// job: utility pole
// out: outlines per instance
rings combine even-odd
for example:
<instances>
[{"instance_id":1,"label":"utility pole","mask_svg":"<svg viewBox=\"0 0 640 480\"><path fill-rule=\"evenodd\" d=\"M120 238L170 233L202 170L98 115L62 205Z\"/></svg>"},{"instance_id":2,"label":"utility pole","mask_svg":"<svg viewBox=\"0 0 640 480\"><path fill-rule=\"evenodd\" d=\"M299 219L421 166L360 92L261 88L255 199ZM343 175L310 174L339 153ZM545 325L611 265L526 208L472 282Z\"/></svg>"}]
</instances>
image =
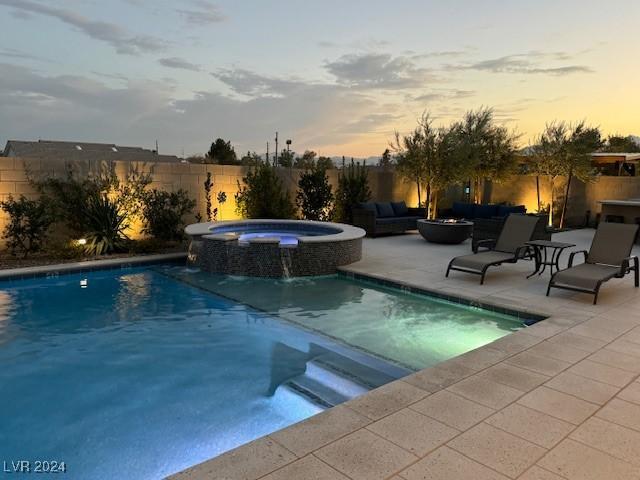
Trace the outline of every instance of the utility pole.
<instances>
[{"instance_id":1,"label":"utility pole","mask_svg":"<svg viewBox=\"0 0 640 480\"><path fill-rule=\"evenodd\" d=\"M269 143L267 140L266 147L266 159L265 163L269 164Z\"/></svg>"},{"instance_id":2,"label":"utility pole","mask_svg":"<svg viewBox=\"0 0 640 480\"><path fill-rule=\"evenodd\" d=\"M276 130L275 137L275 153L274 162L274 166L277 166L278 164L278 133Z\"/></svg>"}]
</instances>

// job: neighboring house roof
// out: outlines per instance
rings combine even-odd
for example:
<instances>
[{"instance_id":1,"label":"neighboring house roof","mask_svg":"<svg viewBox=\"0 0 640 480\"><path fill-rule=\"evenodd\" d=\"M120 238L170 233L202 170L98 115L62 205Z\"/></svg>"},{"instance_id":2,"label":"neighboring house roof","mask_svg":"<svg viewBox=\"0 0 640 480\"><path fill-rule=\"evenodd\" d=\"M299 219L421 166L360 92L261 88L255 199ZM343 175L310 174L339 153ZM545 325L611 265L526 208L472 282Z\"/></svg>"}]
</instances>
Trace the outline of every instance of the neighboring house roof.
<instances>
[{"instance_id":1,"label":"neighboring house roof","mask_svg":"<svg viewBox=\"0 0 640 480\"><path fill-rule=\"evenodd\" d=\"M176 156L170 155L159 155L155 151L136 147L119 146L114 144L56 141L43 140L33 141L23 141L9 140L4 150L4 156L14 157L37 158L52 160L123 160L149 162L164 162L179 163L180 159Z\"/></svg>"}]
</instances>

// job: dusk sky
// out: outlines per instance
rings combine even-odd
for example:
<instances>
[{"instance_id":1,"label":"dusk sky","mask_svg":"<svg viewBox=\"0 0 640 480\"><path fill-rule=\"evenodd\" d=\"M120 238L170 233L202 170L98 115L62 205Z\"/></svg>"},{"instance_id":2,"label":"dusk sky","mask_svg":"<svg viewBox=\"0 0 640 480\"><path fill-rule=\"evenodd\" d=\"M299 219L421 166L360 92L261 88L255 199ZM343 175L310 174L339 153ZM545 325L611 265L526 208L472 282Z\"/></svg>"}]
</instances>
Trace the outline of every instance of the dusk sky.
<instances>
[{"instance_id":1,"label":"dusk sky","mask_svg":"<svg viewBox=\"0 0 640 480\"><path fill-rule=\"evenodd\" d=\"M640 3L636 0L513 0L391 1L201 0L0 0L0 141L48 139L106 142L151 148L158 139L161 153L186 154L203 153L216 136L231 140L238 152L253 150L262 153L277 129L283 142L290 137L297 152L310 148L324 155L368 156L381 154L396 130L408 132L425 109L441 124L459 118L465 110L491 105L499 121L520 133L523 146L532 140L549 120L586 121L601 127L604 133L640 134Z\"/></svg>"}]
</instances>

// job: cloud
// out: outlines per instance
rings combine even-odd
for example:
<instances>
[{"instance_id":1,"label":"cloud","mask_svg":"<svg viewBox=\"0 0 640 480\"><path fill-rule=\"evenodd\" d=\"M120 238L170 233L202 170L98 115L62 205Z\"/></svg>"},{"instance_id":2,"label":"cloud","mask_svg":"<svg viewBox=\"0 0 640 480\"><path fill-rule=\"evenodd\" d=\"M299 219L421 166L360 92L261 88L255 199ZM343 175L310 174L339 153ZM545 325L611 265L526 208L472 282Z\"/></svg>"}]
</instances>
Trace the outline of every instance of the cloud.
<instances>
[{"instance_id":1,"label":"cloud","mask_svg":"<svg viewBox=\"0 0 640 480\"><path fill-rule=\"evenodd\" d=\"M304 149L349 144L370 130L391 120L375 101L341 86L301 83L279 96L259 96L247 99L231 98L218 93L203 91L186 98L176 98L176 89L166 82L134 81L111 86L104 82L80 76L48 76L15 64L0 64L0 124L7 126L1 133L11 138L33 139L40 137L137 145L150 145L158 138L162 152L180 153L183 147L186 153L204 152L214 136L230 139L239 151L254 150L263 151L264 144L277 129ZM260 75L244 71L244 78L252 78L259 85L273 84L270 89L280 91L275 79L267 78L260 80ZM354 126L364 125L364 133ZM380 138L381 147L386 139Z\"/></svg>"},{"instance_id":2,"label":"cloud","mask_svg":"<svg viewBox=\"0 0 640 480\"><path fill-rule=\"evenodd\" d=\"M245 69L221 69L211 74L216 78L230 87L232 91L238 94L251 97L273 96L282 97L290 94L293 92L309 85L301 80L291 79L284 79L273 77L264 76Z\"/></svg>"},{"instance_id":3,"label":"cloud","mask_svg":"<svg viewBox=\"0 0 640 480\"><path fill-rule=\"evenodd\" d=\"M201 67L197 64L191 63L184 59L177 57L170 57L168 58L162 58L158 60L158 63L168 68L188 70L191 71L201 71Z\"/></svg>"},{"instance_id":4,"label":"cloud","mask_svg":"<svg viewBox=\"0 0 640 480\"><path fill-rule=\"evenodd\" d=\"M414 88L422 85L433 77L428 70L419 67L410 59L403 56L393 57L388 54L349 54L341 57L334 61L325 63L326 70L335 77L338 83L350 87L388 89Z\"/></svg>"},{"instance_id":5,"label":"cloud","mask_svg":"<svg viewBox=\"0 0 640 480\"><path fill-rule=\"evenodd\" d=\"M370 133L384 131L389 131L390 134L393 129L389 127L393 122L399 120L399 116L386 113L376 113L367 115L352 122L350 122L342 128L342 133Z\"/></svg>"},{"instance_id":6,"label":"cloud","mask_svg":"<svg viewBox=\"0 0 640 480\"><path fill-rule=\"evenodd\" d=\"M423 53L407 52L411 57L413 59L440 58L451 57L459 57L464 56L469 54L469 50L450 50L448 51L437 51L427 52Z\"/></svg>"},{"instance_id":7,"label":"cloud","mask_svg":"<svg viewBox=\"0 0 640 480\"><path fill-rule=\"evenodd\" d=\"M33 16L33 15L25 11L21 10L13 10L8 13L14 18L20 20L30 20Z\"/></svg>"},{"instance_id":8,"label":"cloud","mask_svg":"<svg viewBox=\"0 0 640 480\"><path fill-rule=\"evenodd\" d=\"M221 12L218 6L206 0L193 0L190 2L192 8L177 9L176 11L183 16L187 23L196 26L204 26L224 21L226 17Z\"/></svg>"},{"instance_id":9,"label":"cloud","mask_svg":"<svg viewBox=\"0 0 640 480\"><path fill-rule=\"evenodd\" d=\"M476 95L476 91L470 90L455 89L453 90L442 90L434 91L414 97L410 99L417 102L426 102L448 100L452 100L466 98Z\"/></svg>"},{"instance_id":10,"label":"cloud","mask_svg":"<svg viewBox=\"0 0 640 480\"><path fill-rule=\"evenodd\" d=\"M544 66L539 61L550 59L556 61L570 60L574 57L570 54L565 52L552 52L548 53L536 51L526 53L510 55L476 62L475 63L459 65L449 65L446 69L453 70L474 70L495 73L524 74L544 74L560 76L578 73L592 73L593 71L589 66L580 65Z\"/></svg>"},{"instance_id":11,"label":"cloud","mask_svg":"<svg viewBox=\"0 0 640 480\"><path fill-rule=\"evenodd\" d=\"M54 7L29 0L0 0L0 5L4 5L27 14L37 14L55 18L76 28L90 37L107 43L114 47L119 54L139 54L143 52L156 52L165 48L165 42L154 37L143 35L132 35L124 29L116 24L100 21L91 20L73 11Z\"/></svg>"},{"instance_id":12,"label":"cloud","mask_svg":"<svg viewBox=\"0 0 640 480\"><path fill-rule=\"evenodd\" d=\"M0 48L0 57L10 58L16 60L32 60L42 62L52 63L51 59L48 59L27 53L17 49L9 48Z\"/></svg>"}]
</instances>

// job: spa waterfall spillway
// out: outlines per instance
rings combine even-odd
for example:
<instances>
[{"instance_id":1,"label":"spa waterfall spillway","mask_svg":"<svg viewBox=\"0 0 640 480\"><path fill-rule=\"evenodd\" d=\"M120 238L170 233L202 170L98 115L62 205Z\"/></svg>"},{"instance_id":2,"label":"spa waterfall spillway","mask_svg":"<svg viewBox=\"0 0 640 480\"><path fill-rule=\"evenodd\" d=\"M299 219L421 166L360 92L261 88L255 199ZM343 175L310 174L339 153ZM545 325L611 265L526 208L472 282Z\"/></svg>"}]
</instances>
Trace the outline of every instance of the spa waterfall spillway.
<instances>
[{"instance_id":1,"label":"spa waterfall spillway","mask_svg":"<svg viewBox=\"0 0 640 480\"><path fill-rule=\"evenodd\" d=\"M189 249L189 264L211 273L244 276L269 277L292 277L335 274L339 266L347 265L360 260L362 255L362 239L365 235L365 230L345 224L299 220L280 220L260 219L249 220L200 223L189 225L185 230L192 240Z\"/></svg>"}]
</instances>

